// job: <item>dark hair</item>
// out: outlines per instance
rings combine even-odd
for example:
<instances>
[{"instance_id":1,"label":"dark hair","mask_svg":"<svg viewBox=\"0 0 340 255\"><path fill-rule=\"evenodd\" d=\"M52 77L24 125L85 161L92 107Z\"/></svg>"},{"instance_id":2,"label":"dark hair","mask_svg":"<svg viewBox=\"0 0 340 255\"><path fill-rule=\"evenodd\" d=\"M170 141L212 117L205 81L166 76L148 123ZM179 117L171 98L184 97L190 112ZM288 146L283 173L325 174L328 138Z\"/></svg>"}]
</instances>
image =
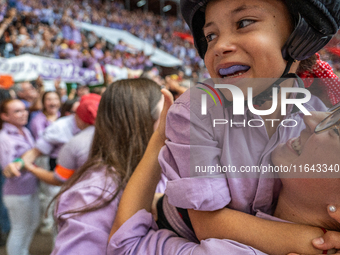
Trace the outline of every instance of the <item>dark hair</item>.
<instances>
[{"instance_id":1,"label":"dark hair","mask_svg":"<svg viewBox=\"0 0 340 255\"><path fill-rule=\"evenodd\" d=\"M58 97L60 102L61 102L61 99L59 93L55 91L46 91L42 96L41 103L42 101L42 110L44 114L46 112L45 103L46 96L51 93L55 93Z\"/></svg>"},{"instance_id":2,"label":"dark hair","mask_svg":"<svg viewBox=\"0 0 340 255\"><path fill-rule=\"evenodd\" d=\"M314 55L306 59L301 61L298 68L296 73L298 74L303 72L306 71L312 71L313 66L316 64L317 58L315 54Z\"/></svg>"},{"instance_id":3,"label":"dark hair","mask_svg":"<svg viewBox=\"0 0 340 255\"><path fill-rule=\"evenodd\" d=\"M108 86L106 91L103 94L99 106L95 126L95 131L89 157L83 166L66 182L61 191L57 194L56 198L60 196L78 182L81 181L81 177L90 169L95 172L105 166L106 171L106 185L110 185L110 179L116 183L117 187L116 191L109 197L104 197L105 187L101 196L91 204L81 208L65 212L62 214L75 213L84 213L96 210L106 206L114 200L125 186L144 153L153 131L153 127L156 120L152 116L151 112L155 109L161 97L160 86L156 83L148 79L141 78L137 79L129 79L117 81Z\"/></svg>"},{"instance_id":4,"label":"dark hair","mask_svg":"<svg viewBox=\"0 0 340 255\"><path fill-rule=\"evenodd\" d=\"M60 112L60 117L62 117L66 116L66 113L71 111L72 108L74 104L75 103L79 101L76 97L75 99L69 99L64 102L61 107Z\"/></svg>"},{"instance_id":5,"label":"dark hair","mask_svg":"<svg viewBox=\"0 0 340 255\"><path fill-rule=\"evenodd\" d=\"M7 113L7 105L13 101L17 100L19 99L15 99L9 98L10 99L6 99L1 102L0 107L0 115L3 113ZM4 122L1 118L1 116L0 117L0 130L1 130L3 126L3 122Z\"/></svg>"},{"instance_id":6,"label":"dark hair","mask_svg":"<svg viewBox=\"0 0 340 255\"><path fill-rule=\"evenodd\" d=\"M10 99L11 97L11 96L8 90L0 88L0 104L3 100Z\"/></svg>"}]
</instances>

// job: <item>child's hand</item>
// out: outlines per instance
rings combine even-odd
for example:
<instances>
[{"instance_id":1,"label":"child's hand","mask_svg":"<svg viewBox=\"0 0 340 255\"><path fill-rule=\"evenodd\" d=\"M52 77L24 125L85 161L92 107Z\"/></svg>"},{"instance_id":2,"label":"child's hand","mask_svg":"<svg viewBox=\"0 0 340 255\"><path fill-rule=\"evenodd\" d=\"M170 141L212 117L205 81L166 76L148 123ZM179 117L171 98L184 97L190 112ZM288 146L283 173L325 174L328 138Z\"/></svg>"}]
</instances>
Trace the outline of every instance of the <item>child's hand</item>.
<instances>
[{"instance_id":1,"label":"child's hand","mask_svg":"<svg viewBox=\"0 0 340 255\"><path fill-rule=\"evenodd\" d=\"M324 236L317 238L312 241L314 247L321 250L338 249L340 249L340 232L332 231L328 231ZM340 223L340 210L337 210L337 206L333 205L328 205L327 210L330 216L338 222Z\"/></svg>"},{"instance_id":2,"label":"child's hand","mask_svg":"<svg viewBox=\"0 0 340 255\"><path fill-rule=\"evenodd\" d=\"M3 171L3 175L8 178L17 177L21 176L20 169L22 168L22 164L19 162L12 162L7 165Z\"/></svg>"},{"instance_id":3,"label":"child's hand","mask_svg":"<svg viewBox=\"0 0 340 255\"><path fill-rule=\"evenodd\" d=\"M162 111L159 118L159 124L157 128L157 131L162 138L164 138L164 142L166 139L165 132L166 120L166 116L168 111L170 107L173 103L173 99L174 100L172 95L171 92L166 89L162 89L161 91L164 96L164 103Z\"/></svg>"}]
</instances>

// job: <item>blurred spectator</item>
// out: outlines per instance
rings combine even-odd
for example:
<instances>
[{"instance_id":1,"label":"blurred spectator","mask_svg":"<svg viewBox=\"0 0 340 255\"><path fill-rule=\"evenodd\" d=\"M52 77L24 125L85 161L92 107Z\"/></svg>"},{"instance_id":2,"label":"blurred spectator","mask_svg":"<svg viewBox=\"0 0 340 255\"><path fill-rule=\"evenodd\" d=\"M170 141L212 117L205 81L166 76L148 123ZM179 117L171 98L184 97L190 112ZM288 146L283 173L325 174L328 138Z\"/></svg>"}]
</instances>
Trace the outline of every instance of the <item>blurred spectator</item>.
<instances>
[{"instance_id":1,"label":"blurred spectator","mask_svg":"<svg viewBox=\"0 0 340 255\"><path fill-rule=\"evenodd\" d=\"M80 98L84 96L84 95L88 95L90 92L90 90L88 86L86 85L78 85L76 94L78 98Z\"/></svg>"},{"instance_id":2,"label":"blurred spectator","mask_svg":"<svg viewBox=\"0 0 340 255\"><path fill-rule=\"evenodd\" d=\"M75 113L77 108L79 105L79 100L77 99L67 99L63 104L60 111L61 117L68 116Z\"/></svg>"},{"instance_id":3,"label":"blurred spectator","mask_svg":"<svg viewBox=\"0 0 340 255\"><path fill-rule=\"evenodd\" d=\"M24 103L27 109L28 108L36 101L38 97L38 93L36 89L33 86L31 82L26 81L24 82L18 83L14 85L14 90L16 93L19 99L24 102Z\"/></svg>"}]
</instances>

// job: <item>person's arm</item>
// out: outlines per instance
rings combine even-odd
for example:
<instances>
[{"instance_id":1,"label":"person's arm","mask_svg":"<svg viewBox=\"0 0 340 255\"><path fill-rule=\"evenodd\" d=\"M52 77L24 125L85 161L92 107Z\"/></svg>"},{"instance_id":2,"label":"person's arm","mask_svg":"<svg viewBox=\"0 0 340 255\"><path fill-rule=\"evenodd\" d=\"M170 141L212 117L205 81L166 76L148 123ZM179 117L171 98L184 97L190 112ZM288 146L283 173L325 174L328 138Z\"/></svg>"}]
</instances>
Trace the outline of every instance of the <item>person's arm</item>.
<instances>
[{"instance_id":1,"label":"person's arm","mask_svg":"<svg viewBox=\"0 0 340 255\"><path fill-rule=\"evenodd\" d=\"M322 253L322 250L315 249L312 244L313 239L323 235L322 229L315 227L304 225L272 221L259 218L252 215L226 208L211 212L188 210L192 225L199 240L210 238L231 239L251 246L264 252L270 254L287 254L291 252L305 253L310 254Z\"/></svg>"},{"instance_id":2,"label":"person's arm","mask_svg":"<svg viewBox=\"0 0 340 255\"><path fill-rule=\"evenodd\" d=\"M166 138L165 135L165 122L166 114L173 101L172 96L168 90L163 89L162 92L165 98L163 109L160 118L160 123L157 129L152 136L142 159L139 163L129 181L125 189L121 199L116 217L113 226L111 230L110 237L117 231L119 227L141 209L145 209L150 213L156 187L161 177L161 169L158 160L158 153L165 143Z\"/></svg>"},{"instance_id":3,"label":"person's arm","mask_svg":"<svg viewBox=\"0 0 340 255\"><path fill-rule=\"evenodd\" d=\"M28 163L33 163L36 159L38 157L42 154L40 150L36 148L32 148L34 149L29 150L22 155L21 157L24 161L25 163L30 162Z\"/></svg>"},{"instance_id":4,"label":"person's arm","mask_svg":"<svg viewBox=\"0 0 340 255\"><path fill-rule=\"evenodd\" d=\"M38 167L30 163L25 163L25 168L33 174L39 179L49 184L57 186L60 186L64 183L62 182L56 178L54 172L50 171L47 170L40 167Z\"/></svg>"},{"instance_id":5,"label":"person's arm","mask_svg":"<svg viewBox=\"0 0 340 255\"><path fill-rule=\"evenodd\" d=\"M17 177L21 175L20 171L22 167L29 163L33 163L37 157L41 155L41 153L38 149L34 148L25 152L21 157L22 161L23 159L24 164L23 164L20 162L12 162L6 165L6 166L3 170L3 174L8 178L16 176ZM5 157L3 158L9 158L7 157L3 156ZM4 146L4 143L1 144Z\"/></svg>"},{"instance_id":6,"label":"person's arm","mask_svg":"<svg viewBox=\"0 0 340 255\"><path fill-rule=\"evenodd\" d=\"M218 254L239 255L266 255L264 253L246 245L230 240L210 239L201 241L200 243L191 242L183 238L178 237L174 232L164 229L158 230L157 226L151 214L144 210L140 210L121 226L110 239L107 249L107 255L113 255L117 254L124 255L191 255L213 255Z\"/></svg>"}]
</instances>

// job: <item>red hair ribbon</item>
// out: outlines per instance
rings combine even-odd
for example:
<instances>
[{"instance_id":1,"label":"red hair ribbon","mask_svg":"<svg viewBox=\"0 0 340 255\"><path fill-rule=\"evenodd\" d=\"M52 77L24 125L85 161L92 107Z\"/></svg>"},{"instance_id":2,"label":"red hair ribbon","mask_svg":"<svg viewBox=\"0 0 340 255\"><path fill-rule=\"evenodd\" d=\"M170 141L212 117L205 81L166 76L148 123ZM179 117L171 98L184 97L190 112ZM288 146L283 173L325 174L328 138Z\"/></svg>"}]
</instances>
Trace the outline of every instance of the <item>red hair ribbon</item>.
<instances>
[{"instance_id":1,"label":"red hair ribbon","mask_svg":"<svg viewBox=\"0 0 340 255\"><path fill-rule=\"evenodd\" d=\"M316 54L317 58L317 62L313 67L312 71L305 71L301 73L298 74L300 78L302 78L304 82L306 88L310 87L314 80L314 78L319 78L326 87L328 96L330 100L333 105L337 104L340 100L340 80L334 73L332 68L327 62L320 60L320 56L317 52Z\"/></svg>"}]
</instances>

